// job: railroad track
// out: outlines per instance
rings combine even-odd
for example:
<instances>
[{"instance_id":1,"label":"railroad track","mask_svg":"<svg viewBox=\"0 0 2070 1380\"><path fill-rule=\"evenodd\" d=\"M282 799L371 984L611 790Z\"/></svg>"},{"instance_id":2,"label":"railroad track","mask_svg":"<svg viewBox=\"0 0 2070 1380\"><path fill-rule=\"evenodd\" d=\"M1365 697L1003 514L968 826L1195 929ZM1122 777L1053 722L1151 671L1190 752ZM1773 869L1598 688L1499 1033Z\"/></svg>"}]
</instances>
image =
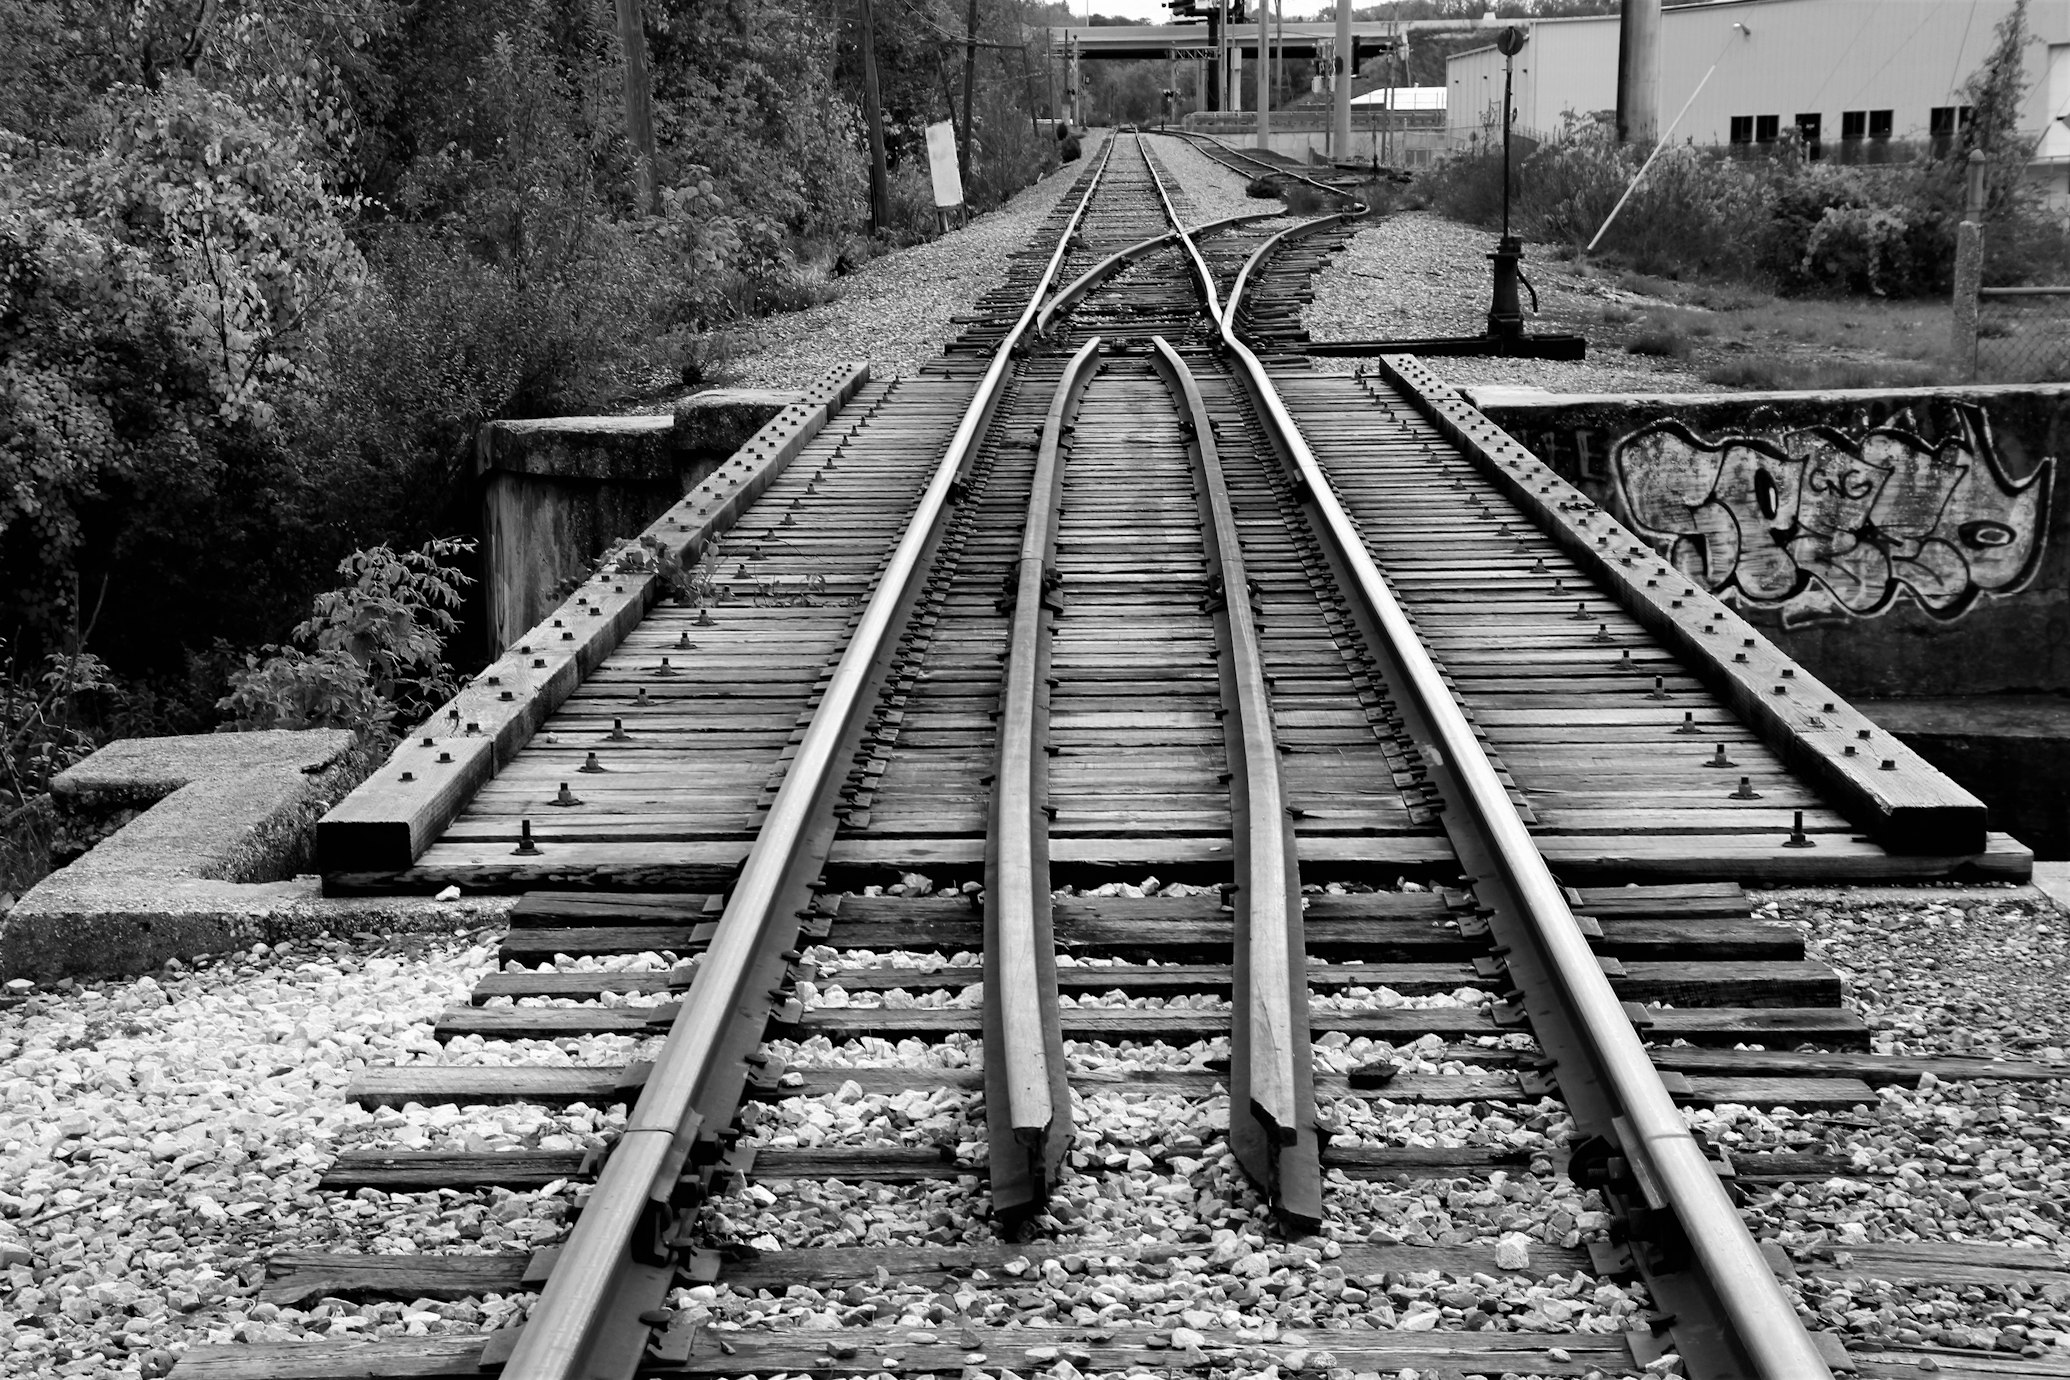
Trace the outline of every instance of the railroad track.
<instances>
[{"instance_id":1,"label":"railroad track","mask_svg":"<svg viewBox=\"0 0 2070 1380\"><path fill-rule=\"evenodd\" d=\"M1827 1376L1839 1353L1811 1332L1733 1204L1732 1190L1843 1171L1815 1153L1735 1155L1690 1136L1681 1108L1745 1103L1815 1112L1874 1102L1873 1085L1919 1077L2053 1076L2039 1065L1881 1059L1795 931L1757 918L1737 879L2017 873L2018 848L1985 835L1980 810L1444 397L1408 360L1358 380L1271 369L1287 320L1244 301L1293 298L1334 225L1299 247L1275 224L1226 224L1201 237L1154 144L1111 139L1057 211L1046 255L1020 258L937 371L889 384L836 379L655 526L683 577L630 552L576 595L324 825L326 879L336 890L461 886L523 893L494 972L436 1025L450 1058L364 1072L353 1095L368 1107L489 1101L629 1108L607 1155L355 1147L331 1165L327 1189L436 1195L585 1183L568 1239L535 1255L281 1256L270 1265L269 1301L540 1292L523 1329L330 1346L197 1348L176 1375L566 1375L1156 1370L1632 1374L1676 1351L1692 1375Z\"/></svg>"}]
</instances>

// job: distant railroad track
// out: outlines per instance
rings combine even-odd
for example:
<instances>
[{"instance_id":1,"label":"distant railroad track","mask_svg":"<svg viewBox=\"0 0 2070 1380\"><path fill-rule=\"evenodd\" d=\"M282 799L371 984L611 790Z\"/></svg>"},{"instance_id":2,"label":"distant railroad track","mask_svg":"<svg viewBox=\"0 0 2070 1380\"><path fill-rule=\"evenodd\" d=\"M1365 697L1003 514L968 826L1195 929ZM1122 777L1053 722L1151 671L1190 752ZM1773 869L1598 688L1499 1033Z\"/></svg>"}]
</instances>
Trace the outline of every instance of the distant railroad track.
<instances>
[{"instance_id":1,"label":"distant railroad track","mask_svg":"<svg viewBox=\"0 0 2070 1380\"><path fill-rule=\"evenodd\" d=\"M2017 873L2022 859L1966 799L1401 360L1362 380L1271 367L1299 327L1287 306L1343 225L1196 224L1147 139L1111 138L936 371L892 384L835 382L655 525L694 565L684 601L653 603L655 572L627 563L594 579L324 825L324 872L336 890L462 886L524 893L494 972L437 1025L444 1041L629 1037L653 1047L623 1066L404 1066L362 1074L358 1100L632 1104L607 1157L356 1150L333 1164L327 1188L405 1192L591 1180L568 1240L540 1257L282 1257L267 1291L278 1302L370 1293L432 1298L541 1289L522 1331L333 1348L198 1348L175 1374L605 1376L985 1369L1260 1366L1293 1351L1226 1321L1132 1334L1109 1307L1033 1329L1020 1280L1104 1265L1116 1304L1275 1230L1322 1244L1276 1257L1286 1290L1384 1299L1417 1255L1462 1277L1562 1270L1637 1279L1597 1332L1311 1330L1304 1344L1355 1370L1620 1374L1676 1349L1696 1376L1826 1377L1836 1352L1806 1330L1727 1186L1821 1171L1814 1157L1728 1156L1690 1136L1681 1107L1747 1101L1812 1109L1854 1106L1920 1061L1881 1062L1794 930L1754 920L1739 879ZM1485 1245L1391 1246L1357 1223L1373 1180L1563 1173L1616 1227L1587 1250L1541 1240L1528 1267ZM751 1252L711 1229L753 1182L868 1184L937 1204L924 1242L886 1246L863 1230ZM715 1332L684 1298L686 1284L880 1294L908 1277L959 1301L904 1321ZM1395 1110L1455 1107L1543 1122L1527 1148L1401 1139ZM841 1107L919 1098L946 1119L924 1137L763 1138L762 1121L838 1127ZM1099 1236L1148 1174L1169 1176L1152 1240ZM1152 1147L1111 1133L1140 1107L1183 1132ZM1941 1077L2007 1074L1938 1060Z\"/></svg>"}]
</instances>

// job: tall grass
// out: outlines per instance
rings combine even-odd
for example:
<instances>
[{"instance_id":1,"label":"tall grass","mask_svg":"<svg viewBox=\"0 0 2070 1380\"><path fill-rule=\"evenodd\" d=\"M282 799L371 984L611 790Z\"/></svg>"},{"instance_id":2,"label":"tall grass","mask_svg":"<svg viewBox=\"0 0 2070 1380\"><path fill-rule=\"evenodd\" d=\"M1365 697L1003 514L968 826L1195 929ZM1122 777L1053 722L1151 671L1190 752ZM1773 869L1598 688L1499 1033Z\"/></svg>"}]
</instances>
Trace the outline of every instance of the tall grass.
<instances>
[{"instance_id":1,"label":"tall grass","mask_svg":"<svg viewBox=\"0 0 2070 1380\"><path fill-rule=\"evenodd\" d=\"M1663 149L1605 234L1596 252L1645 273L1754 282L1783 292L1914 296L1947 291L1962 200L1960 163L1926 156L1887 165L1839 165L1811 161L1800 146L1788 141L1772 158L1736 159L1686 144ZM1603 226L1645 160L1645 147L1617 144L1602 129L1589 126L1566 139L1541 145L1513 168L1512 223L1532 239L1583 249ZM1987 228L1991 282L2057 280L2070 271L2070 236L2031 196L2015 196L1997 210ZM1453 157L1424 181L1435 207L1456 218L1488 226L1500 221L1503 167L1499 151L1485 149Z\"/></svg>"}]
</instances>

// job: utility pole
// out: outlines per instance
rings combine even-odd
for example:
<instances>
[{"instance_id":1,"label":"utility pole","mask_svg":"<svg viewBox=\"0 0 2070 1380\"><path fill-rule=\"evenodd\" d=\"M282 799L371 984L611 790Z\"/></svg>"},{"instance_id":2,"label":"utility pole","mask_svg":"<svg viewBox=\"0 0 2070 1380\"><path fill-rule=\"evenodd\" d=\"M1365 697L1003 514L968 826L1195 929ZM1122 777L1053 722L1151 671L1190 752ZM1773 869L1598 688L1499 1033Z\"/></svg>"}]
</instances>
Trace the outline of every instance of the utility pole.
<instances>
[{"instance_id":1,"label":"utility pole","mask_svg":"<svg viewBox=\"0 0 2070 1380\"><path fill-rule=\"evenodd\" d=\"M661 208L651 104L651 88L644 43L644 27L640 0L616 0L615 8L622 59L628 135L636 157L639 207L642 215L659 216Z\"/></svg>"},{"instance_id":2,"label":"utility pole","mask_svg":"<svg viewBox=\"0 0 2070 1380\"><path fill-rule=\"evenodd\" d=\"M888 230L890 221L888 179L874 39L873 0L860 0L861 34L861 52L864 80L864 110L871 161L870 184L870 223L873 234Z\"/></svg>"},{"instance_id":3,"label":"utility pole","mask_svg":"<svg viewBox=\"0 0 2070 1380\"><path fill-rule=\"evenodd\" d=\"M1659 137L1659 47L1663 0L1621 0L1616 119L1618 141L1652 143Z\"/></svg>"},{"instance_id":4,"label":"utility pole","mask_svg":"<svg viewBox=\"0 0 2070 1380\"><path fill-rule=\"evenodd\" d=\"M1354 73L1351 0L1337 0L1333 70L1336 86L1334 108L1334 127L1331 148L1333 156L1340 159L1350 159L1352 133L1351 104Z\"/></svg>"},{"instance_id":5,"label":"utility pole","mask_svg":"<svg viewBox=\"0 0 2070 1380\"><path fill-rule=\"evenodd\" d=\"M978 0L969 0L967 13L966 42L962 98L963 116L958 145L958 170L967 194L970 178L969 149L972 128L975 61L977 52Z\"/></svg>"}]
</instances>

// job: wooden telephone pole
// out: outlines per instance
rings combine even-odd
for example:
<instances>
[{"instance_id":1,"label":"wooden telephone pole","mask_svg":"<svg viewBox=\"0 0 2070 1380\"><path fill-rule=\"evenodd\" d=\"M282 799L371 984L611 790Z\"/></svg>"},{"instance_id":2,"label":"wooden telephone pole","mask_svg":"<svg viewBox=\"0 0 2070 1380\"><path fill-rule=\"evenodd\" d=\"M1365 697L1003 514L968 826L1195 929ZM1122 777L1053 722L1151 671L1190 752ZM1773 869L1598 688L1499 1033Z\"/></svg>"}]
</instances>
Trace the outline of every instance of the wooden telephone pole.
<instances>
[{"instance_id":1,"label":"wooden telephone pole","mask_svg":"<svg viewBox=\"0 0 2070 1380\"><path fill-rule=\"evenodd\" d=\"M646 60L643 16L639 0L616 0L616 17L623 61L624 86L628 135L636 156L639 206L643 215L656 216L662 213L651 102L651 84Z\"/></svg>"},{"instance_id":2,"label":"wooden telephone pole","mask_svg":"<svg viewBox=\"0 0 2070 1380\"><path fill-rule=\"evenodd\" d=\"M864 111L870 154L870 223L873 234L888 229L890 221L888 174L884 141L877 65L874 47L874 21L872 0L860 0L861 18L861 55L864 79Z\"/></svg>"}]
</instances>

